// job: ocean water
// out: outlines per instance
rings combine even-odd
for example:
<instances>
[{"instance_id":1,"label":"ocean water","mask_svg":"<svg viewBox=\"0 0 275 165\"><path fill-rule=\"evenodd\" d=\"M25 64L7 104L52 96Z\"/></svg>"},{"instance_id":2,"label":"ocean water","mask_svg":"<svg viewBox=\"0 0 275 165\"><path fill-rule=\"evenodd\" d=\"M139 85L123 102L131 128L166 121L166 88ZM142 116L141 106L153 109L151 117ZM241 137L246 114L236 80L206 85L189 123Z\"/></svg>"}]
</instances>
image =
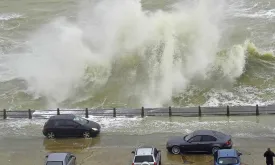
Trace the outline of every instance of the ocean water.
<instances>
[{"instance_id":1,"label":"ocean water","mask_svg":"<svg viewBox=\"0 0 275 165\"><path fill-rule=\"evenodd\" d=\"M274 77L275 71L274 44L275 34L275 2L264 0L259 1L251 0L152 0L74 0L24 0L20 1L2 0L0 4L0 104L2 108L11 109L20 109L71 108L140 107L160 107L167 106L182 107L189 106L256 105L266 105L274 103L275 81Z\"/></svg>"}]
</instances>

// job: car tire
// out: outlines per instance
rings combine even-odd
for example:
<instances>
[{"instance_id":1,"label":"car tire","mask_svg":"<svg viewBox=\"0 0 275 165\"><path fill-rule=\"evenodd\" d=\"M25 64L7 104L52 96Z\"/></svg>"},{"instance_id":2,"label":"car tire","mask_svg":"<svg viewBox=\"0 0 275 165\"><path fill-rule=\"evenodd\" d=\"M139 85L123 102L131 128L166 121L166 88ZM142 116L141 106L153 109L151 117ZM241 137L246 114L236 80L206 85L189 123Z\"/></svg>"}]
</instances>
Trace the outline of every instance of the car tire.
<instances>
[{"instance_id":1,"label":"car tire","mask_svg":"<svg viewBox=\"0 0 275 165\"><path fill-rule=\"evenodd\" d=\"M171 150L172 153L176 155L180 154L180 147L178 146L173 146Z\"/></svg>"},{"instance_id":2,"label":"car tire","mask_svg":"<svg viewBox=\"0 0 275 165\"><path fill-rule=\"evenodd\" d=\"M159 162L159 165L161 165L161 159Z\"/></svg>"},{"instance_id":3,"label":"car tire","mask_svg":"<svg viewBox=\"0 0 275 165\"><path fill-rule=\"evenodd\" d=\"M211 151L212 153L213 154L221 148L217 147L213 147Z\"/></svg>"},{"instance_id":4,"label":"car tire","mask_svg":"<svg viewBox=\"0 0 275 165\"><path fill-rule=\"evenodd\" d=\"M54 139L55 138L55 134L52 132L48 132L47 134L47 138L50 139Z\"/></svg>"},{"instance_id":5,"label":"car tire","mask_svg":"<svg viewBox=\"0 0 275 165\"><path fill-rule=\"evenodd\" d=\"M90 132L86 131L84 132L83 133L83 137L86 138L90 138L91 136Z\"/></svg>"}]
</instances>

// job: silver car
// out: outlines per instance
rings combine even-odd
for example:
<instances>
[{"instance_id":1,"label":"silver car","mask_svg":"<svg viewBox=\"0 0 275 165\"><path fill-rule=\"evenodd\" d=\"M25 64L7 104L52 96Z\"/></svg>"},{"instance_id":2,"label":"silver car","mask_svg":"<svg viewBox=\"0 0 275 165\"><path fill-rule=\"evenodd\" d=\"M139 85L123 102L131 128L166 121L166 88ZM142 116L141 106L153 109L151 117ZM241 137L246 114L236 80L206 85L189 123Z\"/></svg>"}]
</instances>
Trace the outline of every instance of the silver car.
<instances>
[{"instance_id":1,"label":"silver car","mask_svg":"<svg viewBox=\"0 0 275 165\"><path fill-rule=\"evenodd\" d=\"M46 156L46 160L45 165L76 165L76 158L73 154L69 153L51 153Z\"/></svg>"},{"instance_id":2,"label":"silver car","mask_svg":"<svg viewBox=\"0 0 275 165\"><path fill-rule=\"evenodd\" d=\"M141 146L143 147L139 147L134 151L131 152L134 154L134 157L132 161L132 165L161 165L161 151L156 148L152 146L151 147L145 146Z\"/></svg>"}]
</instances>

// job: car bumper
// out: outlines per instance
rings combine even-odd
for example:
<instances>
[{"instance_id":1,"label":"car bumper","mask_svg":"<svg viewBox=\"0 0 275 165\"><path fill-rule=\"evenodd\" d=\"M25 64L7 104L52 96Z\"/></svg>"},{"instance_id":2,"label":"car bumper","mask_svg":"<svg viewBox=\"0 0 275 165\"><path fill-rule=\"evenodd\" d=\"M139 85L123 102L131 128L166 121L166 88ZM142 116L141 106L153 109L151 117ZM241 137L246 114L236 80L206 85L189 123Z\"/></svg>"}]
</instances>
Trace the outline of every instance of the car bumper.
<instances>
[{"instance_id":1,"label":"car bumper","mask_svg":"<svg viewBox=\"0 0 275 165\"><path fill-rule=\"evenodd\" d=\"M172 148L167 146L166 148L168 152L172 152L171 151Z\"/></svg>"},{"instance_id":2,"label":"car bumper","mask_svg":"<svg viewBox=\"0 0 275 165\"><path fill-rule=\"evenodd\" d=\"M229 145L231 146L224 146L221 148L226 149L232 149L233 145Z\"/></svg>"},{"instance_id":3,"label":"car bumper","mask_svg":"<svg viewBox=\"0 0 275 165\"><path fill-rule=\"evenodd\" d=\"M100 132L100 130L94 131L95 130L91 130L90 132L92 136L97 136Z\"/></svg>"},{"instance_id":4,"label":"car bumper","mask_svg":"<svg viewBox=\"0 0 275 165\"><path fill-rule=\"evenodd\" d=\"M45 137L46 135L46 131L43 130L42 133Z\"/></svg>"}]
</instances>

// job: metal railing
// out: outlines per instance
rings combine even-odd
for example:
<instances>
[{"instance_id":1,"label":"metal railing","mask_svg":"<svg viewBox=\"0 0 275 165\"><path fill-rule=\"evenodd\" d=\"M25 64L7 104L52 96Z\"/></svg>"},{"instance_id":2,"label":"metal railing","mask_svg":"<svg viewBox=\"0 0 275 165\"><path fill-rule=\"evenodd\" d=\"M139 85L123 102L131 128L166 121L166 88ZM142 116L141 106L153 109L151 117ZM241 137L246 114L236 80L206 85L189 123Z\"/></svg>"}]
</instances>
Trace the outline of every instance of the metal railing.
<instances>
[{"instance_id":1,"label":"metal railing","mask_svg":"<svg viewBox=\"0 0 275 165\"><path fill-rule=\"evenodd\" d=\"M234 106L228 107L230 106L222 107L200 107L202 106L194 107L190 107L178 108L174 107L160 108L146 108L142 107L138 109L115 108L107 109L91 109L87 108L83 109L61 109L57 108L56 110L30 110L32 109L24 110L9 110L3 109L5 110L0 111L0 118L4 119L11 118L27 118L31 119L35 117L36 118L43 118L55 115L66 114L75 114L80 116L84 116L85 118L89 118L89 116L100 116L105 117L103 116L114 117L122 116L131 117L138 116L142 117L147 116L166 116L170 117L175 116L198 117L205 116L247 116L256 115L254 116L270 114L275 114L275 105L269 106L261 106L255 105L257 106Z\"/></svg>"}]
</instances>

